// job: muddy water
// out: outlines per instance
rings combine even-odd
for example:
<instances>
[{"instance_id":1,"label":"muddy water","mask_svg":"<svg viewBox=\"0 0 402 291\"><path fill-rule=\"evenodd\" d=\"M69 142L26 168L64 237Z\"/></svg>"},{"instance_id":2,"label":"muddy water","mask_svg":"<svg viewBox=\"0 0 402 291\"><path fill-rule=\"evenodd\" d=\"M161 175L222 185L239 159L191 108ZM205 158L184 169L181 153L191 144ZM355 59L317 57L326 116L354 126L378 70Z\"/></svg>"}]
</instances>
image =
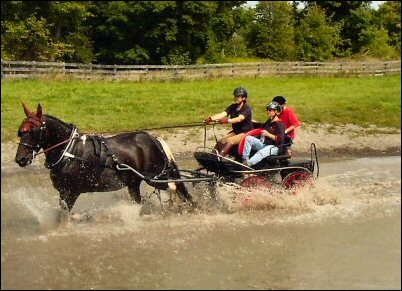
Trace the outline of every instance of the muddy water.
<instances>
[{"instance_id":1,"label":"muddy water","mask_svg":"<svg viewBox=\"0 0 402 291\"><path fill-rule=\"evenodd\" d=\"M58 197L43 166L37 163L23 170L11 164L2 164L1 213L1 289L401 289L401 156L391 157L322 161L320 165L320 176L313 188L305 189L296 196L280 191L273 193L255 192L245 195L235 185L219 184L217 201L211 200L201 184L192 189L205 204L195 213L162 213L140 215L145 208L130 204L125 190L106 193L82 194L73 210L77 218L60 224L56 223ZM179 159L179 164L186 168L195 168L192 159ZM158 206L149 193L149 208Z\"/></svg>"}]
</instances>

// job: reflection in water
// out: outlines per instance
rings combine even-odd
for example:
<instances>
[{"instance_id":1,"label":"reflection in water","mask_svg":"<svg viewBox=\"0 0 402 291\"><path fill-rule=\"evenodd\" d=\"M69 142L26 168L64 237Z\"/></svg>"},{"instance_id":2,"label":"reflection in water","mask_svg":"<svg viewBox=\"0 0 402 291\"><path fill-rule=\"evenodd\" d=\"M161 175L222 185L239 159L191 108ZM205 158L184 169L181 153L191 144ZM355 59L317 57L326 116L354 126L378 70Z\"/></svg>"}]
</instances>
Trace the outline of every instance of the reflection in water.
<instances>
[{"instance_id":1,"label":"reflection in water","mask_svg":"<svg viewBox=\"0 0 402 291\"><path fill-rule=\"evenodd\" d=\"M52 186L46 170L38 168L6 170L2 174L1 222L2 234L2 270L1 287L5 289L208 289L401 289L401 161L399 157L348 160L321 164L321 174L314 186L294 195L279 191L243 193L236 185L222 184L218 187L219 202L213 206L202 186L196 186L199 201L203 201L201 209L195 213L163 213L140 216L142 208L129 202L127 192L123 190L106 193L82 194L73 210L77 218L59 225L55 222L58 208L58 195Z\"/></svg>"}]
</instances>

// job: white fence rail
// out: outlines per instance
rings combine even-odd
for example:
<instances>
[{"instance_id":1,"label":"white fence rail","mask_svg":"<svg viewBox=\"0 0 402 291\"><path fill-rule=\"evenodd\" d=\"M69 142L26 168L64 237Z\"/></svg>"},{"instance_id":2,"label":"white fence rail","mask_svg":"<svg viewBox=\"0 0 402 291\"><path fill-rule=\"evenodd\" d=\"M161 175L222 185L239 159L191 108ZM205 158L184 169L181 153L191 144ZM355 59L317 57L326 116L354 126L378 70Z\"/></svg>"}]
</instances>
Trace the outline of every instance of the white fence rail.
<instances>
[{"instance_id":1,"label":"white fence rail","mask_svg":"<svg viewBox=\"0 0 402 291\"><path fill-rule=\"evenodd\" d=\"M380 75L397 74L401 72L401 61L373 62L271 62L249 63L216 64L200 65L171 66L163 65L105 65L72 63L50 62L9 61L1 60L1 78L30 78L34 77L47 78L68 78L97 79L101 78L108 79L141 81L150 80L184 80L216 78L250 77L284 75L334 75L338 76L357 75Z\"/></svg>"}]
</instances>

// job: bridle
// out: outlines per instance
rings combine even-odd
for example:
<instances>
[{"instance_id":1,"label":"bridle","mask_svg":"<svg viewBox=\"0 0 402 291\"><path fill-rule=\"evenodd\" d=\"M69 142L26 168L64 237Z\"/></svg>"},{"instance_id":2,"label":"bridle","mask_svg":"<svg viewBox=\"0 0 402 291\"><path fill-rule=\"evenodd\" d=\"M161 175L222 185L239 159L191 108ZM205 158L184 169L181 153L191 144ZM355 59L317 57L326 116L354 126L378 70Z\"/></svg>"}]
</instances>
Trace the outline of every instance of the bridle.
<instances>
[{"instance_id":1,"label":"bridle","mask_svg":"<svg viewBox=\"0 0 402 291\"><path fill-rule=\"evenodd\" d=\"M73 125L73 129L72 130L69 138L54 145L40 151L43 145L43 137L46 130L46 125L44 120L41 124L41 126L35 126L36 120L30 121L33 126L29 131L22 132L20 130L18 134L20 137L25 133L30 133L32 130L33 137L36 141L36 145L31 145L27 143L23 142L19 142L19 144L24 146L32 150L33 154L33 159L35 159L37 155L43 154L52 150L64 144L68 143L66 147L65 147L57 161L53 163L48 165L48 169L56 165L62 161L65 156L72 156L68 151L72 148L74 144L74 140L80 137L77 127Z\"/></svg>"},{"instance_id":2,"label":"bridle","mask_svg":"<svg viewBox=\"0 0 402 291\"><path fill-rule=\"evenodd\" d=\"M42 126L37 126L35 125L39 123L38 122L37 120L28 121L30 120L26 121L33 125L33 126L30 130L26 130L26 131L19 130L18 135L21 138L23 134L30 133L32 130L33 138L37 141L36 145L32 145L24 142L19 142L18 144L26 147L32 150L33 152L33 157L35 158L42 146L41 144L43 140L43 136L45 129L45 123L44 121L40 123L41 125Z\"/></svg>"}]
</instances>

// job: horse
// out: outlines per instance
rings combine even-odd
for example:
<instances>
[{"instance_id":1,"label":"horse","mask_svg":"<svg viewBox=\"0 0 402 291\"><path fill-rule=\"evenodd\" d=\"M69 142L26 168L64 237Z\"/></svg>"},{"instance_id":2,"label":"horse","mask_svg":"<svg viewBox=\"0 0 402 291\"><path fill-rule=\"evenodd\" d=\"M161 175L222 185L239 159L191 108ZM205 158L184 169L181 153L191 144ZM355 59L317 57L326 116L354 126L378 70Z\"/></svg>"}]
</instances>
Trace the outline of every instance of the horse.
<instances>
[{"instance_id":1,"label":"horse","mask_svg":"<svg viewBox=\"0 0 402 291\"><path fill-rule=\"evenodd\" d=\"M45 165L50 171L50 177L54 187L59 193L59 202L62 212L69 214L80 194L88 192L105 192L114 191L127 187L132 202L139 203L144 202L140 192L140 185L143 181L158 190L167 190L172 194L177 195L182 202L195 206L195 202L182 181L174 182L182 177L169 148L163 140L143 131L138 131L123 133L108 137L97 135L84 135L73 123L67 123L53 116L43 113L42 106L38 104L36 112L31 111L26 104L22 101L23 108L26 116L18 130L20 140L15 158L15 162L21 167L27 167L40 152L45 154Z\"/></svg>"}]
</instances>

